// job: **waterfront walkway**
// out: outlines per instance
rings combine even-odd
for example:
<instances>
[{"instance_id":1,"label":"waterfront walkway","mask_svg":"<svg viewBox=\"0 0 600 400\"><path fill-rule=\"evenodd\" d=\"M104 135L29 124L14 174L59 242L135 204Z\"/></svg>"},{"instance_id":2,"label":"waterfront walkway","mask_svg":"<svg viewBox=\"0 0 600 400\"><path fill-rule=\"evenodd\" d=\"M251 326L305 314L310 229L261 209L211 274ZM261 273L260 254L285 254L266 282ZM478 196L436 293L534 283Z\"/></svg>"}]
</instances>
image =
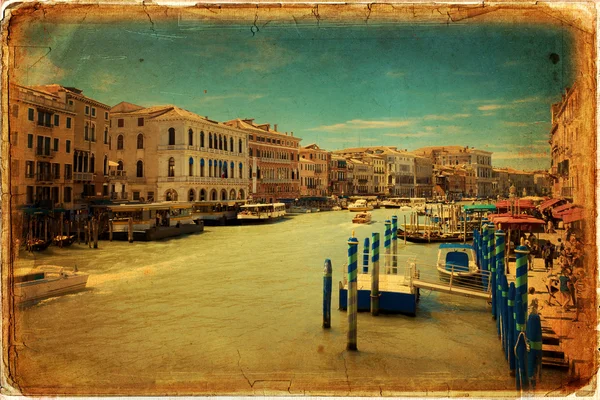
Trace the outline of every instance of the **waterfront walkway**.
<instances>
[{"instance_id":1,"label":"waterfront walkway","mask_svg":"<svg viewBox=\"0 0 600 400\"><path fill-rule=\"evenodd\" d=\"M534 295L529 295L529 304L533 298L538 300L539 308L543 329L551 328L560 340L560 346L569 365L569 377L571 381L586 381L596 372L596 335L595 326L596 322L594 294L595 285L593 273L595 263L590 260L585 260L584 267L588 275L585 283L587 287L582 296L576 300L583 305L576 321L575 306L565 309L557 303L557 299L562 302L560 292L557 292L549 304L550 297L546 286L550 273L546 270L543 258L534 258L533 270L528 271L528 287L535 289ZM565 230L559 230L554 234L540 234L539 241L550 240L555 246L560 238L565 243ZM559 275L562 270L558 259L554 259L552 274ZM512 261L510 267L509 282L514 281L515 265Z\"/></svg>"}]
</instances>

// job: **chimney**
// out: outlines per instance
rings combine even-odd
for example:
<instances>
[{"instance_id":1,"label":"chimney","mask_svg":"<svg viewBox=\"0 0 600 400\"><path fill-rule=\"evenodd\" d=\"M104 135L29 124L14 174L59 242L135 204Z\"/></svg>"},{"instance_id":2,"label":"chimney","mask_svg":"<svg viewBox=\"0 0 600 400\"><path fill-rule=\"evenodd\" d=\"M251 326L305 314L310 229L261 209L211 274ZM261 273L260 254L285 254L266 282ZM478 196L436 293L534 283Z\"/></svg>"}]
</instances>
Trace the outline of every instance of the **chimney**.
<instances>
[{"instance_id":1,"label":"chimney","mask_svg":"<svg viewBox=\"0 0 600 400\"><path fill-rule=\"evenodd\" d=\"M292 137L294 136L293 131L290 132L290 133Z\"/></svg>"},{"instance_id":2,"label":"chimney","mask_svg":"<svg viewBox=\"0 0 600 400\"><path fill-rule=\"evenodd\" d=\"M274 124L274 131L277 131L278 125L279 124Z\"/></svg>"}]
</instances>

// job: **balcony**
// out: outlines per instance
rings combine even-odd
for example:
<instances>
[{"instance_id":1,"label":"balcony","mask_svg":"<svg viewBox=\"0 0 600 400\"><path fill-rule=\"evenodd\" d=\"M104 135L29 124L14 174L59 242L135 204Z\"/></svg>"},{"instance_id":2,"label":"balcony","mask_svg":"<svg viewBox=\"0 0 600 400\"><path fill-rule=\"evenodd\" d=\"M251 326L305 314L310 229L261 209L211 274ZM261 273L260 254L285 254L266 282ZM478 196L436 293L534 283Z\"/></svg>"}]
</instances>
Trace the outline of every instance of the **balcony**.
<instances>
[{"instance_id":1,"label":"balcony","mask_svg":"<svg viewBox=\"0 0 600 400\"><path fill-rule=\"evenodd\" d=\"M50 149L49 147L36 147L35 150L35 156L41 158L46 159L50 159L54 158L55 154L55 151Z\"/></svg>"},{"instance_id":2,"label":"balcony","mask_svg":"<svg viewBox=\"0 0 600 400\"><path fill-rule=\"evenodd\" d=\"M74 111L74 105L70 105L63 102L38 96L32 93L22 92L18 92L17 98L21 100L32 104L50 108L55 109L61 110Z\"/></svg>"},{"instance_id":3,"label":"balcony","mask_svg":"<svg viewBox=\"0 0 600 400\"><path fill-rule=\"evenodd\" d=\"M50 173L37 173L35 177L36 183L52 183L54 179L54 175Z\"/></svg>"},{"instance_id":4,"label":"balcony","mask_svg":"<svg viewBox=\"0 0 600 400\"><path fill-rule=\"evenodd\" d=\"M94 179L94 175L93 173L85 172L75 172L74 171L73 176L74 181L85 182L89 182L93 180Z\"/></svg>"},{"instance_id":5,"label":"balcony","mask_svg":"<svg viewBox=\"0 0 600 400\"><path fill-rule=\"evenodd\" d=\"M133 184L145 184L146 182L146 178L144 177L131 177L127 179L128 183Z\"/></svg>"},{"instance_id":6,"label":"balcony","mask_svg":"<svg viewBox=\"0 0 600 400\"><path fill-rule=\"evenodd\" d=\"M246 185L249 183L248 179L236 178L198 177L200 176L184 176L168 177L162 176L164 177L158 177L158 183L172 182L191 183L213 184L226 185Z\"/></svg>"},{"instance_id":7,"label":"balcony","mask_svg":"<svg viewBox=\"0 0 600 400\"><path fill-rule=\"evenodd\" d=\"M127 180L126 171L120 170L110 170L108 176L109 180Z\"/></svg>"}]
</instances>

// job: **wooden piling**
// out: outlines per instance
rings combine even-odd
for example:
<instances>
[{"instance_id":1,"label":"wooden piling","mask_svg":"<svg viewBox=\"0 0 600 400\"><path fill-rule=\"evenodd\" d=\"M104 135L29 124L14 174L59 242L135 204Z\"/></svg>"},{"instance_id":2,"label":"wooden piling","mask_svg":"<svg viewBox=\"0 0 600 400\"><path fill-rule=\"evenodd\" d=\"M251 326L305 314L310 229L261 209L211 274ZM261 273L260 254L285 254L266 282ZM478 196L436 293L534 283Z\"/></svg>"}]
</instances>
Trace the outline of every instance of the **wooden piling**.
<instances>
[{"instance_id":1,"label":"wooden piling","mask_svg":"<svg viewBox=\"0 0 600 400\"><path fill-rule=\"evenodd\" d=\"M404 215L404 228L403 232L404 236L404 243L406 246L407 239L406 241L407 237L407 232L406 219L406 215Z\"/></svg>"},{"instance_id":2,"label":"wooden piling","mask_svg":"<svg viewBox=\"0 0 600 400\"><path fill-rule=\"evenodd\" d=\"M356 351L357 349L357 259L358 239L353 236L348 241L348 281L347 294L348 298L347 302L348 324L347 350Z\"/></svg>"},{"instance_id":3,"label":"wooden piling","mask_svg":"<svg viewBox=\"0 0 600 400\"><path fill-rule=\"evenodd\" d=\"M322 327L326 329L330 328L331 322L331 307L332 285L332 265L330 259L326 259L323 274L323 322Z\"/></svg>"},{"instance_id":4,"label":"wooden piling","mask_svg":"<svg viewBox=\"0 0 600 400\"><path fill-rule=\"evenodd\" d=\"M373 232L372 235L371 262L372 263L371 270L371 313L373 316L377 316L379 312L379 258L380 238L380 234L377 232ZM406 222L406 215L404 218ZM406 236L406 230L405 233Z\"/></svg>"},{"instance_id":5,"label":"wooden piling","mask_svg":"<svg viewBox=\"0 0 600 400\"><path fill-rule=\"evenodd\" d=\"M98 230L99 220L96 218L94 218L93 221L93 233L94 245L94 249L97 249L98 247Z\"/></svg>"},{"instance_id":6,"label":"wooden piling","mask_svg":"<svg viewBox=\"0 0 600 400\"><path fill-rule=\"evenodd\" d=\"M77 240L78 244L81 244L81 218L79 210L78 210L76 216L76 218L75 222L77 226Z\"/></svg>"},{"instance_id":7,"label":"wooden piling","mask_svg":"<svg viewBox=\"0 0 600 400\"><path fill-rule=\"evenodd\" d=\"M129 243L133 243L133 219L130 217L128 220L128 239Z\"/></svg>"},{"instance_id":8,"label":"wooden piling","mask_svg":"<svg viewBox=\"0 0 600 400\"><path fill-rule=\"evenodd\" d=\"M113 238L113 221L111 220L110 219L108 223L109 227L109 241L112 242Z\"/></svg>"}]
</instances>

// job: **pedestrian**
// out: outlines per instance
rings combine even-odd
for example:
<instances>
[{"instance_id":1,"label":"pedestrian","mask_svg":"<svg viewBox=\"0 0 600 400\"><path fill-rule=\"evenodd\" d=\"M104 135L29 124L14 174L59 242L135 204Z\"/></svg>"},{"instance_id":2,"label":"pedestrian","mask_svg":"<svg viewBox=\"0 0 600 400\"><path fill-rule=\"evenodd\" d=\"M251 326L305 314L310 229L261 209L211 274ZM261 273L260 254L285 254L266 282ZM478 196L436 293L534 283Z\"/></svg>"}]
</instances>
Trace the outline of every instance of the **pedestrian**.
<instances>
[{"instance_id":1,"label":"pedestrian","mask_svg":"<svg viewBox=\"0 0 600 400\"><path fill-rule=\"evenodd\" d=\"M529 240L526 240L525 243L525 247L526 245L527 249L529 252L527 256L528 262L528 270L531 271L533 270L533 265L534 257L533 250L531 244Z\"/></svg>"},{"instance_id":2,"label":"pedestrian","mask_svg":"<svg viewBox=\"0 0 600 400\"><path fill-rule=\"evenodd\" d=\"M562 306L564 310L568 309L571 300L570 281L570 277L567 268L563 267L560 274L559 278L560 286L560 290L562 302Z\"/></svg>"},{"instance_id":3,"label":"pedestrian","mask_svg":"<svg viewBox=\"0 0 600 400\"><path fill-rule=\"evenodd\" d=\"M544 260L545 264L545 268L547 271L551 271L553 267L553 244L548 240L545 244L542 251L542 256Z\"/></svg>"}]
</instances>

